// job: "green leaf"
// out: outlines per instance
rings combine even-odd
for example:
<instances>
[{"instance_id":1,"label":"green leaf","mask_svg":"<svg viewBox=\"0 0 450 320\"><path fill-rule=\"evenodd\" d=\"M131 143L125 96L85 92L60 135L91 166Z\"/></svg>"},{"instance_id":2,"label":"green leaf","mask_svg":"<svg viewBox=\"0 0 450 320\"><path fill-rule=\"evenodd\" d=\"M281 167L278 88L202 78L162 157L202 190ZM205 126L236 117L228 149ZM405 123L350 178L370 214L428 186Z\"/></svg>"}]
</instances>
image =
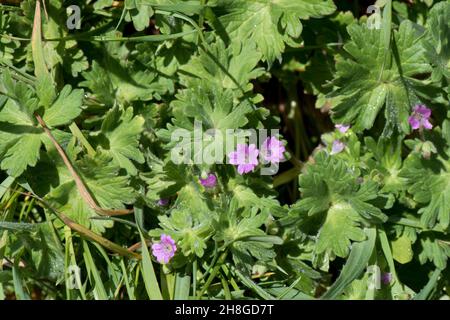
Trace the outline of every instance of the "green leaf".
<instances>
[{"instance_id":1,"label":"green leaf","mask_svg":"<svg viewBox=\"0 0 450 320\"><path fill-rule=\"evenodd\" d=\"M16 40L11 39L7 37L1 38L0 45L0 60L8 63L12 64L15 59L17 59L20 54L18 50L16 50L20 48L20 42ZM14 23L12 15L7 13L3 11L0 11L0 28L4 35L14 36L15 32L13 24Z\"/></svg>"},{"instance_id":2,"label":"green leaf","mask_svg":"<svg viewBox=\"0 0 450 320\"><path fill-rule=\"evenodd\" d=\"M28 294L24 289L21 272L18 266L14 264L13 269L13 278L14 290L18 300L30 300L30 298Z\"/></svg>"},{"instance_id":3,"label":"green leaf","mask_svg":"<svg viewBox=\"0 0 450 320\"><path fill-rule=\"evenodd\" d=\"M37 236L37 240L31 248L32 252L32 257L36 270L36 275L58 281L62 280L64 276L64 261L63 250L60 242L52 224L49 221L40 225Z\"/></svg>"},{"instance_id":4,"label":"green leaf","mask_svg":"<svg viewBox=\"0 0 450 320\"><path fill-rule=\"evenodd\" d=\"M316 252L319 254L330 250L340 257L347 257L349 250L351 241L363 241L366 237L359 225L359 215L354 211L350 205L337 203L331 207L328 211L326 219L322 227L319 231L316 246Z\"/></svg>"},{"instance_id":5,"label":"green leaf","mask_svg":"<svg viewBox=\"0 0 450 320\"><path fill-rule=\"evenodd\" d=\"M411 240L405 235L391 242L392 248L392 254L394 259L400 263L403 264L409 263L413 258L413 252L411 246Z\"/></svg>"},{"instance_id":6,"label":"green leaf","mask_svg":"<svg viewBox=\"0 0 450 320\"><path fill-rule=\"evenodd\" d=\"M148 27L150 23L150 18L153 14L153 10L151 6L150 7L151 2L147 0L125 0L125 7L128 11L126 17L126 21L132 21L134 26L137 31L142 31Z\"/></svg>"},{"instance_id":7,"label":"green leaf","mask_svg":"<svg viewBox=\"0 0 450 320\"><path fill-rule=\"evenodd\" d=\"M275 216L283 216L287 214L287 210L281 207L278 201L272 197L260 196L256 195L252 189L243 185L232 183L234 181L230 181L230 187L232 188L235 197L241 207L248 208L257 208L264 212L267 212Z\"/></svg>"},{"instance_id":8,"label":"green leaf","mask_svg":"<svg viewBox=\"0 0 450 320\"><path fill-rule=\"evenodd\" d=\"M146 244L147 242L143 235L142 231L139 227L139 232L141 241L144 245L142 247L142 259L141 264L142 272L144 283L148 296L152 300L162 300L162 297L160 289L155 273L153 265L148 248ZM135 210L137 214L143 217L143 208L135 206Z\"/></svg>"},{"instance_id":9,"label":"green leaf","mask_svg":"<svg viewBox=\"0 0 450 320\"><path fill-rule=\"evenodd\" d=\"M180 92L177 96L177 100L173 102L174 113L176 118L175 124L187 118L194 119L201 122L206 129L215 129L224 131L227 129L235 129L244 126L248 121L245 115L251 112L252 108L250 104L245 102L235 105L233 98L233 90L219 90L219 87L208 86L201 86Z\"/></svg>"},{"instance_id":10,"label":"green leaf","mask_svg":"<svg viewBox=\"0 0 450 320\"><path fill-rule=\"evenodd\" d=\"M443 270L437 269L432 273L428 282L424 288L412 299L415 300L428 300L432 291L436 286L440 276Z\"/></svg>"},{"instance_id":11,"label":"green leaf","mask_svg":"<svg viewBox=\"0 0 450 320\"><path fill-rule=\"evenodd\" d=\"M365 232L368 238L364 242L356 243L353 246L349 257L338 278L328 290L320 299L335 299L344 292L345 288L362 274L366 268L375 246L376 234L376 228L366 229Z\"/></svg>"},{"instance_id":12,"label":"green leaf","mask_svg":"<svg viewBox=\"0 0 450 320\"><path fill-rule=\"evenodd\" d=\"M181 91L177 95L177 100L172 102L173 114L172 124L168 124L166 129L160 129L157 133L159 138L166 142L164 148L171 151L171 160L180 156L179 163L187 163L187 160L207 159L211 162L224 161L226 149L226 143L219 137L226 137L228 129L235 129L243 127L249 123L249 116L256 115L257 111L248 100L241 102L234 99L233 91L229 89L224 90L202 80L199 84ZM195 138L201 139L202 143L202 148L194 148L198 143ZM232 136L234 137L238 134L232 131ZM203 132L199 133L202 127Z\"/></svg>"},{"instance_id":13,"label":"green leaf","mask_svg":"<svg viewBox=\"0 0 450 320\"><path fill-rule=\"evenodd\" d=\"M4 70L2 69L3 76L0 79L0 96L6 98L6 97L11 99L7 101L13 103L15 108L17 108L21 115L21 117L27 117L31 120L33 113L38 109L38 101L34 93L29 86L21 82L15 82L12 78L9 69ZM5 100L3 101L2 106L3 108Z\"/></svg>"},{"instance_id":14,"label":"green leaf","mask_svg":"<svg viewBox=\"0 0 450 320\"><path fill-rule=\"evenodd\" d=\"M100 273L92 256L87 242L83 240L82 242L83 246L83 255L87 270L90 281L94 288L93 292L95 300L107 300L108 298Z\"/></svg>"},{"instance_id":15,"label":"green leaf","mask_svg":"<svg viewBox=\"0 0 450 320\"><path fill-rule=\"evenodd\" d=\"M96 157L85 156L74 164L84 182L99 206L103 208L124 209L126 204L132 204L136 196L134 190L129 185L129 179L127 176L119 175L119 167L114 164L109 156L105 154L97 154ZM112 227L113 221L104 220L90 219L90 218L98 215L85 201L81 196L71 176L65 167L59 164L58 169L59 185L46 195L46 199L58 210L65 213L69 217L79 224L89 227L94 231L103 232L105 227Z\"/></svg>"},{"instance_id":16,"label":"green leaf","mask_svg":"<svg viewBox=\"0 0 450 320\"><path fill-rule=\"evenodd\" d=\"M323 150L315 156L313 164L308 165L299 177L299 184L302 197L291 209L291 214L299 214L305 226L310 225L309 233L317 233L316 254L325 253L332 253L343 258L347 256L352 241L361 241L365 239L361 226L366 223L386 221L387 217L379 209L369 202L378 196L378 185L373 181L365 181L358 176L358 171L349 167L348 163L334 156L329 156Z\"/></svg>"},{"instance_id":17,"label":"green leaf","mask_svg":"<svg viewBox=\"0 0 450 320\"><path fill-rule=\"evenodd\" d=\"M0 199L2 198L4 194L8 191L15 181L15 178L8 176L4 181L0 183Z\"/></svg>"},{"instance_id":18,"label":"green leaf","mask_svg":"<svg viewBox=\"0 0 450 320\"><path fill-rule=\"evenodd\" d=\"M269 216L268 212L259 212L259 210L252 210L248 208L243 211L239 208L238 201L235 197L231 202L228 209L223 211L213 224L215 231L214 239L218 242L223 242L224 247L230 248L236 268L249 274L256 263L266 263L270 261L276 256L273 248L274 244L279 244L281 239L272 237L265 234L261 227L267 220Z\"/></svg>"},{"instance_id":19,"label":"green leaf","mask_svg":"<svg viewBox=\"0 0 450 320\"><path fill-rule=\"evenodd\" d=\"M39 224L24 223L6 222L0 222L0 229L4 230L17 231L26 231L30 232L38 230Z\"/></svg>"},{"instance_id":20,"label":"green leaf","mask_svg":"<svg viewBox=\"0 0 450 320\"><path fill-rule=\"evenodd\" d=\"M24 248L29 254L31 258L28 266L37 277L46 278L57 282L64 278L64 258L61 244L54 231L53 225L49 222L31 224L25 223L0 222L0 230L10 230L9 241L11 247Z\"/></svg>"},{"instance_id":21,"label":"green leaf","mask_svg":"<svg viewBox=\"0 0 450 320\"><path fill-rule=\"evenodd\" d=\"M94 8L97 10L99 10L112 6L114 0L99 0L94 3Z\"/></svg>"},{"instance_id":22,"label":"green leaf","mask_svg":"<svg viewBox=\"0 0 450 320\"><path fill-rule=\"evenodd\" d=\"M83 90L77 89L72 91L71 86L67 84L61 91L58 96L55 102L46 110L44 114L43 119L47 125L51 127L55 127L65 125L70 123L76 118L80 115L83 96L84 94Z\"/></svg>"},{"instance_id":23,"label":"green leaf","mask_svg":"<svg viewBox=\"0 0 450 320\"><path fill-rule=\"evenodd\" d=\"M40 1L36 2L31 43L33 60L35 68L35 74L37 79L36 86L36 92L39 98L41 105L47 106L54 100L56 93L53 80L46 63L44 48L44 45L42 41L42 27L41 10Z\"/></svg>"},{"instance_id":24,"label":"green leaf","mask_svg":"<svg viewBox=\"0 0 450 320\"><path fill-rule=\"evenodd\" d=\"M187 273L177 272L176 275L175 281L174 300L188 300L191 286L191 275Z\"/></svg>"},{"instance_id":25,"label":"green leaf","mask_svg":"<svg viewBox=\"0 0 450 320\"><path fill-rule=\"evenodd\" d=\"M420 251L418 257L420 262L424 264L428 261L433 262L437 268L442 270L446 268L448 259L450 256L450 238L439 233L435 232L425 232L420 234L419 247Z\"/></svg>"},{"instance_id":26,"label":"green leaf","mask_svg":"<svg viewBox=\"0 0 450 320\"><path fill-rule=\"evenodd\" d=\"M396 193L405 190L406 186L406 180L404 177L400 177L400 172L403 160L401 154L403 142L401 138L386 139L380 138L377 143L372 137L366 137L364 140L365 144L368 149L372 153L375 160L373 164L377 171L380 171L384 180L382 184L383 186L381 192L391 192Z\"/></svg>"},{"instance_id":27,"label":"green leaf","mask_svg":"<svg viewBox=\"0 0 450 320\"><path fill-rule=\"evenodd\" d=\"M38 102L32 90L26 85L20 82L13 81L9 72L5 72L0 82L0 92L5 91L9 98L0 111L0 155L1 169L6 170L8 174L14 177L20 176L28 166L35 166L39 158L39 153L41 146L41 138L43 130L37 127L34 117L34 113L38 107Z\"/></svg>"},{"instance_id":28,"label":"green leaf","mask_svg":"<svg viewBox=\"0 0 450 320\"><path fill-rule=\"evenodd\" d=\"M114 89L113 84L106 70L102 68L98 62L94 60L90 71L84 72L82 73L85 80L80 85L90 89L89 90L93 92L94 96L105 104L109 105L113 104L115 95L114 94Z\"/></svg>"},{"instance_id":29,"label":"green leaf","mask_svg":"<svg viewBox=\"0 0 450 320\"><path fill-rule=\"evenodd\" d=\"M406 133L410 130L407 121L412 106L420 101L416 91L420 91L422 84L417 79L420 75L429 73L431 69L425 60L424 49L421 43L420 35L416 31L412 23L404 20L400 25L399 30L393 34L395 47L393 56L386 59L385 55L388 49L383 40L385 36L382 30L370 29L365 25L353 24L347 28L352 40L344 46L345 51L349 54L351 58L339 58L336 67L337 71L333 83L335 89L331 96L341 99L339 103L332 109L334 120L338 123L354 124L351 128L356 131L361 131L371 128L384 106L386 123L384 134L387 135L394 130Z\"/></svg>"},{"instance_id":30,"label":"green leaf","mask_svg":"<svg viewBox=\"0 0 450 320\"><path fill-rule=\"evenodd\" d=\"M182 252L186 256L195 255L201 258L204 254L207 247L207 240L210 239L212 218L210 213L206 212L200 212L196 210L191 210L189 203L182 202L184 203L177 204L174 209L172 209L169 216L162 215L158 217L160 221L160 225L161 229L150 230L150 235L154 237L158 237L163 233L170 235L177 243Z\"/></svg>"},{"instance_id":31,"label":"green leaf","mask_svg":"<svg viewBox=\"0 0 450 320\"><path fill-rule=\"evenodd\" d=\"M41 145L41 133L33 133L25 134L16 131L12 134L6 133L1 131L1 130L6 128L4 127L0 130L0 154L2 156L1 165L1 169L6 170L8 174L14 177L18 177L25 171L28 166L35 166L39 158L39 153Z\"/></svg>"},{"instance_id":32,"label":"green leaf","mask_svg":"<svg viewBox=\"0 0 450 320\"><path fill-rule=\"evenodd\" d=\"M167 198L175 195L188 181L187 170L182 166L178 166L169 161L166 165L159 159L153 156L151 163L152 172L148 173L141 173L140 176L145 183L149 186L146 196L150 202L155 202L162 198Z\"/></svg>"},{"instance_id":33,"label":"green leaf","mask_svg":"<svg viewBox=\"0 0 450 320\"><path fill-rule=\"evenodd\" d=\"M95 60L92 64L92 69L81 74L86 80L80 83L80 86L84 86L90 90L95 98L99 99L103 104L110 105L116 100L120 102L127 103L134 101L148 101L152 99L155 92L165 92L161 86L168 86L167 81L163 79L159 82L158 72L150 70L134 59L129 59L125 57L131 53L127 46L113 41L107 43L103 51L104 55L104 59Z\"/></svg>"},{"instance_id":34,"label":"green leaf","mask_svg":"<svg viewBox=\"0 0 450 320\"><path fill-rule=\"evenodd\" d=\"M220 38L216 38L216 42L208 46L208 52L201 48L198 55L193 57L188 63L180 68L182 75L179 81L188 88L199 85L199 79L203 80L204 83L208 83L217 88L234 89L240 89L232 91L234 95L240 95L251 90L253 86L250 81L259 77L264 73L264 68L257 68L261 55L251 43L241 42L235 42L227 46Z\"/></svg>"},{"instance_id":35,"label":"green leaf","mask_svg":"<svg viewBox=\"0 0 450 320\"><path fill-rule=\"evenodd\" d=\"M113 158L115 163L122 168L126 169L129 174L136 175L137 171L135 166L131 160L141 163L144 163L144 157L139 148L139 137L143 130L144 120L141 116L133 116L133 108L129 108L125 110L121 110L117 107L108 112L102 124L102 132L108 140L109 143L107 149Z\"/></svg>"},{"instance_id":36,"label":"green leaf","mask_svg":"<svg viewBox=\"0 0 450 320\"><path fill-rule=\"evenodd\" d=\"M429 18L427 21L427 31L428 29L427 39L424 43L426 50L427 57L434 67L432 78L435 81L441 81L444 76L450 85L450 43L448 40L450 37L450 2L445 2L438 3L429 11Z\"/></svg>"},{"instance_id":37,"label":"green leaf","mask_svg":"<svg viewBox=\"0 0 450 320\"><path fill-rule=\"evenodd\" d=\"M326 0L300 0L296 1L284 0L259 0L255 1L237 0L219 0L217 3L217 11L221 16L218 18L226 30L229 36L247 42L251 42L255 43L267 62L271 64L277 59L281 59L281 54L284 50L286 44L291 45L298 41L302 30L302 25L299 20L314 17L316 18L333 13L336 8L332 1Z\"/></svg>"},{"instance_id":38,"label":"green leaf","mask_svg":"<svg viewBox=\"0 0 450 320\"><path fill-rule=\"evenodd\" d=\"M401 176L407 179L408 190L413 196L415 201L425 206L418 211L421 215L421 220L424 225L432 228L438 224L445 230L450 224L450 172L446 158L439 155L429 160L422 158L420 154L413 152L407 158L404 163L404 167L401 172ZM448 120L444 124L444 128L448 127ZM446 149L450 148L447 144Z\"/></svg>"}]
</instances>

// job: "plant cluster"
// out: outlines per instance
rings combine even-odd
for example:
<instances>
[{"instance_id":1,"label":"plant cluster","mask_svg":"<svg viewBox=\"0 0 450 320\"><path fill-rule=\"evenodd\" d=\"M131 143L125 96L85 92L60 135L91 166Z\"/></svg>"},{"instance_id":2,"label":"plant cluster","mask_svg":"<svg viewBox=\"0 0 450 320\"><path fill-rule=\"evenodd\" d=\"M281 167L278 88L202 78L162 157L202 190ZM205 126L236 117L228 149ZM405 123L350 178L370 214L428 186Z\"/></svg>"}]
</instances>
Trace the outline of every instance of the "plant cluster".
<instances>
[{"instance_id":1,"label":"plant cluster","mask_svg":"<svg viewBox=\"0 0 450 320\"><path fill-rule=\"evenodd\" d=\"M450 38L450 0L393 1L271 0L68 0L21 0L0 6L0 299L441 299L450 296ZM181 128L194 136L199 124L206 133L181 143L192 157L181 163L174 160L181 141L173 138ZM220 162L196 163L197 142L206 150L224 153ZM248 136L239 142L239 132L279 129L255 145ZM71 4L80 7L79 29L68 29ZM233 129L232 152L212 136ZM272 175L262 175L258 169L268 164L280 169ZM371 15L367 9L370 4L379 9Z\"/></svg>"}]
</instances>

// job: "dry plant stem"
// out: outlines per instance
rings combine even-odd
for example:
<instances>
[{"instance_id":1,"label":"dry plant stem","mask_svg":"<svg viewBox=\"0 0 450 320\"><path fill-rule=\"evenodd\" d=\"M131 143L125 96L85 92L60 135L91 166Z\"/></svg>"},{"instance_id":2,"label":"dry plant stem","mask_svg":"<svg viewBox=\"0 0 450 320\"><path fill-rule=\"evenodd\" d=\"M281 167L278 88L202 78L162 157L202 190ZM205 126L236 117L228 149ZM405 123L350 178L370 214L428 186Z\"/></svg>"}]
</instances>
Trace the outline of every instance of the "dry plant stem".
<instances>
[{"instance_id":1,"label":"dry plant stem","mask_svg":"<svg viewBox=\"0 0 450 320\"><path fill-rule=\"evenodd\" d=\"M122 210L113 210L103 209L99 207L89 192L87 188L69 160L63 149L56 140L40 115L35 114L36 119L42 127L49 138L57 150L63 161L65 165L68 169L72 176L80 193L81 196L90 207L96 212L100 215L105 216L112 216L125 215L133 213L133 210L124 209Z\"/></svg>"},{"instance_id":2,"label":"dry plant stem","mask_svg":"<svg viewBox=\"0 0 450 320\"><path fill-rule=\"evenodd\" d=\"M63 222L66 225L71 229L81 234L85 237L89 239L98 243L106 248L123 256L140 260L142 257L138 254L120 246L112 242L107 239L100 236L93 232L89 229L81 225L76 223L68 217L62 213L58 213L58 216Z\"/></svg>"},{"instance_id":3,"label":"dry plant stem","mask_svg":"<svg viewBox=\"0 0 450 320\"><path fill-rule=\"evenodd\" d=\"M142 242L139 242L135 244L129 247L128 246L128 250L133 252L141 248L142 246ZM146 243L148 247L150 247L152 243L150 240L146 240Z\"/></svg>"},{"instance_id":4,"label":"dry plant stem","mask_svg":"<svg viewBox=\"0 0 450 320\"><path fill-rule=\"evenodd\" d=\"M51 206L42 198L35 194L31 192L27 192L13 191L14 193L19 195L30 196L38 200L40 205L47 208L53 212L60 220L72 230L79 233L86 238L93 241L98 243L109 250L123 256L135 259L141 260L143 256L119 245L95 233L89 229L77 223L64 214L58 211Z\"/></svg>"}]
</instances>

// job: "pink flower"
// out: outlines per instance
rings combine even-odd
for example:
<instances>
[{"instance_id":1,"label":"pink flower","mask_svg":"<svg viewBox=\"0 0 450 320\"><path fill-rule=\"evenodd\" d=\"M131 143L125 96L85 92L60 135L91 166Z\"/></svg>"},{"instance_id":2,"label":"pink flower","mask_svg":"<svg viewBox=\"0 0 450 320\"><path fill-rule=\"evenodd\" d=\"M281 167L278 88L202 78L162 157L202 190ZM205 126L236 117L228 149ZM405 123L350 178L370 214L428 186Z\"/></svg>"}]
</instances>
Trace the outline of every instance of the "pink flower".
<instances>
[{"instance_id":1,"label":"pink flower","mask_svg":"<svg viewBox=\"0 0 450 320\"><path fill-rule=\"evenodd\" d=\"M382 282L386 285L390 284L392 280L392 274L390 273L383 273L381 277Z\"/></svg>"},{"instance_id":2,"label":"pink flower","mask_svg":"<svg viewBox=\"0 0 450 320\"><path fill-rule=\"evenodd\" d=\"M215 187L217 183L217 179L215 175L213 174L209 174L206 179L204 179L200 178L200 182L204 187L209 188L213 188Z\"/></svg>"},{"instance_id":3,"label":"pink flower","mask_svg":"<svg viewBox=\"0 0 450 320\"><path fill-rule=\"evenodd\" d=\"M432 129L432 125L429 121L429 119L431 115L431 110L424 105L416 105L413 110L413 111L412 115L408 118L408 121L411 126L413 130L425 128L426 129Z\"/></svg>"},{"instance_id":4,"label":"pink flower","mask_svg":"<svg viewBox=\"0 0 450 320\"><path fill-rule=\"evenodd\" d=\"M258 164L258 157L259 151L254 144L248 146L245 144L238 144L236 151L231 152L228 156L230 160L229 163L238 166L238 173L242 175L242 174L247 173L253 171Z\"/></svg>"},{"instance_id":5,"label":"pink flower","mask_svg":"<svg viewBox=\"0 0 450 320\"><path fill-rule=\"evenodd\" d=\"M285 147L280 140L279 140L275 137L268 137L264 142L261 147L261 154L265 160L274 164L281 162L284 158Z\"/></svg>"},{"instance_id":6,"label":"pink flower","mask_svg":"<svg viewBox=\"0 0 450 320\"><path fill-rule=\"evenodd\" d=\"M346 133L350 128L350 125L336 124L335 127L337 129L342 133Z\"/></svg>"},{"instance_id":7,"label":"pink flower","mask_svg":"<svg viewBox=\"0 0 450 320\"><path fill-rule=\"evenodd\" d=\"M158 262L162 264L167 264L169 261L174 255L177 249L175 242L169 235L162 234L160 242L152 245L152 251L153 255L157 258Z\"/></svg>"},{"instance_id":8,"label":"pink flower","mask_svg":"<svg viewBox=\"0 0 450 320\"><path fill-rule=\"evenodd\" d=\"M337 154L343 151L345 147L345 144L339 140L334 140L332 145L332 149L330 154L332 155Z\"/></svg>"},{"instance_id":9,"label":"pink flower","mask_svg":"<svg viewBox=\"0 0 450 320\"><path fill-rule=\"evenodd\" d=\"M160 199L157 201L157 203L160 207L161 206L167 206L169 202L169 200L164 198Z\"/></svg>"}]
</instances>

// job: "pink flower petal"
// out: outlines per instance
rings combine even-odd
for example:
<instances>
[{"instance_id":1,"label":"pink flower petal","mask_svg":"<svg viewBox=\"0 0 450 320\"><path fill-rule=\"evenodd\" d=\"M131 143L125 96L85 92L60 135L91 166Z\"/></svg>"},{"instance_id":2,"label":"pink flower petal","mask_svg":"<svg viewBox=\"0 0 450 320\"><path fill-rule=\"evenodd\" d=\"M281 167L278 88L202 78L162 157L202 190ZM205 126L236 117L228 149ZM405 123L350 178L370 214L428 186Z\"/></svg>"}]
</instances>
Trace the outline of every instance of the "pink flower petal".
<instances>
[{"instance_id":1,"label":"pink flower petal","mask_svg":"<svg viewBox=\"0 0 450 320\"><path fill-rule=\"evenodd\" d=\"M419 129L420 125L420 121L413 116L410 116L408 119L408 121L411 126L413 130Z\"/></svg>"},{"instance_id":2,"label":"pink flower petal","mask_svg":"<svg viewBox=\"0 0 450 320\"><path fill-rule=\"evenodd\" d=\"M423 117L425 118L429 118L431 115L431 109L430 109L423 105L417 105L414 111L419 114Z\"/></svg>"},{"instance_id":3,"label":"pink flower petal","mask_svg":"<svg viewBox=\"0 0 450 320\"><path fill-rule=\"evenodd\" d=\"M422 122L422 124L424 128L429 130L433 128L432 124L430 123L428 119L424 119Z\"/></svg>"},{"instance_id":4,"label":"pink flower petal","mask_svg":"<svg viewBox=\"0 0 450 320\"><path fill-rule=\"evenodd\" d=\"M261 151L260 153L265 161L267 161L276 164L280 162L284 159L284 156L285 148L281 141L279 140L275 137L268 137L264 142L261 147Z\"/></svg>"},{"instance_id":5,"label":"pink flower petal","mask_svg":"<svg viewBox=\"0 0 450 320\"><path fill-rule=\"evenodd\" d=\"M338 129L341 133L345 133L350 129L350 125L338 124L334 126L336 127L334 128Z\"/></svg>"},{"instance_id":6,"label":"pink flower petal","mask_svg":"<svg viewBox=\"0 0 450 320\"><path fill-rule=\"evenodd\" d=\"M230 163L239 167L237 169L239 174L247 173L253 170L258 163L258 157L259 151L256 146L252 144L248 146L244 144L238 144L236 151L229 153Z\"/></svg>"},{"instance_id":7,"label":"pink flower petal","mask_svg":"<svg viewBox=\"0 0 450 320\"><path fill-rule=\"evenodd\" d=\"M204 187L209 188L213 188L215 187L217 183L217 179L215 175L213 174L209 174L207 178L205 179L200 178L200 182Z\"/></svg>"},{"instance_id":8,"label":"pink flower petal","mask_svg":"<svg viewBox=\"0 0 450 320\"><path fill-rule=\"evenodd\" d=\"M413 109L413 111L411 115L408 119L409 124L410 124L412 129L415 130L424 128L429 130L432 129L432 125L429 120L431 116L431 109L430 109L424 105L416 105Z\"/></svg>"},{"instance_id":9,"label":"pink flower petal","mask_svg":"<svg viewBox=\"0 0 450 320\"><path fill-rule=\"evenodd\" d=\"M332 146L331 155L337 154L343 151L345 147L345 144L339 140L334 140Z\"/></svg>"},{"instance_id":10,"label":"pink flower petal","mask_svg":"<svg viewBox=\"0 0 450 320\"><path fill-rule=\"evenodd\" d=\"M157 203L159 206L167 206L169 202L169 200L167 199L159 199Z\"/></svg>"},{"instance_id":11,"label":"pink flower petal","mask_svg":"<svg viewBox=\"0 0 450 320\"><path fill-rule=\"evenodd\" d=\"M229 156L229 163L235 165L239 164L238 163L238 154L235 150L234 152L229 153L228 158Z\"/></svg>"},{"instance_id":12,"label":"pink flower petal","mask_svg":"<svg viewBox=\"0 0 450 320\"><path fill-rule=\"evenodd\" d=\"M156 258L159 263L168 263L170 260L174 255L177 249L175 242L169 235L162 234L159 243L156 243L152 245L152 253Z\"/></svg>"}]
</instances>

